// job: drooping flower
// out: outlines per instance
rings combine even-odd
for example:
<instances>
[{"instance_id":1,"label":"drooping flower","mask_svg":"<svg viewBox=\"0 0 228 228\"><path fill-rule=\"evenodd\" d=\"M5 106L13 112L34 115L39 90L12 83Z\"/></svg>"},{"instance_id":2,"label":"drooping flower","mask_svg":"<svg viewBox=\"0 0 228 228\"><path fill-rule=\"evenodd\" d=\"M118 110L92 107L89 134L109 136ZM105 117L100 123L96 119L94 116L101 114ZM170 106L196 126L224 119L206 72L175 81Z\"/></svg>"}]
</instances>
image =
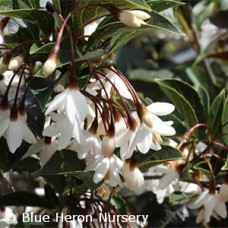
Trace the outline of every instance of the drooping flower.
<instances>
[{"instance_id":1,"label":"drooping flower","mask_svg":"<svg viewBox=\"0 0 228 228\"><path fill-rule=\"evenodd\" d=\"M40 163L42 167L49 161L52 156L59 148L58 144L54 141L51 140L51 138L47 137L43 140L39 139L38 138L37 143L36 143L30 146L28 150L24 156L23 155L23 159L30 156L30 155L35 154L39 154L40 162Z\"/></svg>"},{"instance_id":2,"label":"drooping flower","mask_svg":"<svg viewBox=\"0 0 228 228\"><path fill-rule=\"evenodd\" d=\"M142 173L138 168L137 166L131 167L130 163L125 161L125 162L122 169L122 174L125 180L125 182L128 188L132 190L139 190L142 186L144 182L144 178Z\"/></svg>"},{"instance_id":3,"label":"drooping flower","mask_svg":"<svg viewBox=\"0 0 228 228\"><path fill-rule=\"evenodd\" d=\"M19 146L21 145L23 139L24 140L31 144L36 143L36 140L34 135L27 125L26 120L27 119L26 114L24 115L17 114L15 115L11 115L10 110L9 111L8 109L4 111L0 110L0 137L4 134L5 139L6 137L7 142L10 152L14 153Z\"/></svg>"},{"instance_id":4,"label":"drooping flower","mask_svg":"<svg viewBox=\"0 0 228 228\"><path fill-rule=\"evenodd\" d=\"M226 206L225 205L224 201L222 201L218 192L211 192L208 190L204 190L206 191L201 192L197 198L189 203L188 206L190 209L194 209L201 208L203 205L204 210L204 214L203 216L206 223L210 222L210 219L214 211L217 215L223 218L226 218L227 214Z\"/></svg>"},{"instance_id":5,"label":"drooping flower","mask_svg":"<svg viewBox=\"0 0 228 228\"><path fill-rule=\"evenodd\" d=\"M68 88L62 92L55 97L53 101L52 101L48 104L48 108L46 112L46 114L48 114L52 112L57 110L61 113L65 114L68 119L70 123L69 122L68 124L66 119L65 121L69 127L68 131L67 128L65 132L70 133L65 136L61 133L62 145L60 146L64 147L68 144L69 140L69 134L73 133L72 137L73 135L77 141L77 142L81 144L85 143L85 139L83 135L82 128L85 118L90 114L89 107L89 106L85 97L78 89L72 89ZM55 127L59 130L63 131L63 126L60 121L57 120L57 124L53 126ZM58 117L64 119L63 115ZM54 132L49 132L50 134L54 133L55 131L53 128ZM70 124L73 126L73 132L71 127Z\"/></svg>"},{"instance_id":6,"label":"drooping flower","mask_svg":"<svg viewBox=\"0 0 228 228\"><path fill-rule=\"evenodd\" d=\"M142 122L133 139L129 142L129 146L128 150L125 155L126 160L129 156L130 158L133 153L133 151L137 148L140 152L145 154L150 150L148 149L158 150L162 147L160 147L161 140L162 142L161 136L171 136L175 134L175 129L170 125L172 125L172 121L162 121L157 115L161 116L166 115L172 113L175 108L172 104L166 103L158 102L150 105L146 107L139 107L143 109L139 111L139 114Z\"/></svg>"},{"instance_id":7,"label":"drooping flower","mask_svg":"<svg viewBox=\"0 0 228 228\"><path fill-rule=\"evenodd\" d=\"M122 12L121 10L118 16L119 20L120 20L126 25L132 27L142 27L140 26L146 24L144 20L146 20L150 18L150 15L147 13L143 11L139 10L135 10L131 11L127 10L123 10Z\"/></svg>"},{"instance_id":8,"label":"drooping flower","mask_svg":"<svg viewBox=\"0 0 228 228\"><path fill-rule=\"evenodd\" d=\"M116 187L117 185L121 185L122 182L121 181L120 174L123 163L116 155L113 154L108 157L106 157L103 155L98 155L94 157L94 161L89 165L87 166L86 170L95 170L95 175L94 173L93 181L96 183L98 183L103 180L107 181L111 186Z\"/></svg>"}]
</instances>

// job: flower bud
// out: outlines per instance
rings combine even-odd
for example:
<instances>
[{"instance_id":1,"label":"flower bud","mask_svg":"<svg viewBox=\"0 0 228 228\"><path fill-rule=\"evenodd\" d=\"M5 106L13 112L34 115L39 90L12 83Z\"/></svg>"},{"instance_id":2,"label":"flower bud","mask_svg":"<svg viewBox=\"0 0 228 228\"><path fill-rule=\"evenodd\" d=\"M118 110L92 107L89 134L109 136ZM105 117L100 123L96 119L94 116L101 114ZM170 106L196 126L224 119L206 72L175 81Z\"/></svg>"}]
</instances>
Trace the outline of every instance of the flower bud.
<instances>
[{"instance_id":1,"label":"flower bud","mask_svg":"<svg viewBox=\"0 0 228 228\"><path fill-rule=\"evenodd\" d=\"M153 126L153 121L154 123L153 117L149 112L146 107L143 103L139 103L137 107L137 112L141 120L147 127L152 128Z\"/></svg>"},{"instance_id":2,"label":"flower bud","mask_svg":"<svg viewBox=\"0 0 228 228\"><path fill-rule=\"evenodd\" d=\"M141 172L138 168L137 166L133 167L131 167L131 165L132 164L125 162L123 166L122 173L125 180L125 182L128 188L132 190L136 190L141 188L144 182L144 178L142 173Z\"/></svg>"},{"instance_id":3,"label":"flower bud","mask_svg":"<svg viewBox=\"0 0 228 228\"><path fill-rule=\"evenodd\" d=\"M43 72L45 76L47 76L53 73L56 68L57 64L57 55L54 54L50 56L49 57L44 64L43 68Z\"/></svg>"},{"instance_id":4,"label":"flower bud","mask_svg":"<svg viewBox=\"0 0 228 228\"><path fill-rule=\"evenodd\" d=\"M8 69L12 71L14 71L18 70L21 65L23 64L24 58L22 55L18 55L20 56L17 56L11 59L9 63Z\"/></svg>"},{"instance_id":5,"label":"flower bud","mask_svg":"<svg viewBox=\"0 0 228 228\"><path fill-rule=\"evenodd\" d=\"M138 10L132 11L124 10L120 12L118 16L119 20L121 20L123 23L124 24L131 27L141 27L142 24L147 24L143 21L150 18L150 15L142 11Z\"/></svg>"},{"instance_id":6,"label":"flower bud","mask_svg":"<svg viewBox=\"0 0 228 228\"><path fill-rule=\"evenodd\" d=\"M112 137L104 136L102 140L101 149L103 155L107 157L108 157L113 154L114 151L116 146L115 137Z\"/></svg>"},{"instance_id":7,"label":"flower bud","mask_svg":"<svg viewBox=\"0 0 228 228\"><path fill-rule=\"evenodd\" d=\"M224 182L221 186L220 191L219 190L220 197L222 201L227 202L228 200L228 183Z\"/></svg>"}]
</instances>

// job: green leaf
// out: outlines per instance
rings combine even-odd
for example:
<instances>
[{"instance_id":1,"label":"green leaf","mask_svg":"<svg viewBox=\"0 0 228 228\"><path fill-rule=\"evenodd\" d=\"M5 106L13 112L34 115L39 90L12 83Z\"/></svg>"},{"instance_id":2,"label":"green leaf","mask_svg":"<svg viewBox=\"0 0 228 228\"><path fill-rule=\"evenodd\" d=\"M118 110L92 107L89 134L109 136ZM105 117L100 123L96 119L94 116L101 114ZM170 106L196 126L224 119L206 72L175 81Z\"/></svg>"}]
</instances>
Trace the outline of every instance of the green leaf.
<instances>
[{"instance_id":1,"label":"green leaf","mask_svg":"<svg viewBox=\"0 0 228 228\"><path fill-rule=\"evenodd\" d=\"M5 138L1 137L0 140L1 153L0 154L0 170L1 170L5 171L9 169L8 165L9 159L9 153L10 153L7 142L6 142Z\"/></svg>"},{"instance_id":2,"label":"green leaf","mask_svg":"<svg viewBox=\"0 0 228 228\"><path fill-rule=\"evenodd\" d=\"M213 88L212 88L211 84L209 84L208 80L206 80L204 79L208 77L208 74L203 67L197 65L193 65L193 66L187 68L186 71L187 75L194 85L198 85L199 84L205 88L209 93L211 92Z\"/></svg>"},{"instance_id":3,"label":"green leaf","mask_svg":"<svg viewBox=\"0 0 228 228\"><path fill-rule=\"evenodd\" d=\"M227 157L224 165L224 166L220 169L224 171L228 170L228 155Z\"/></svg>"},{"instance_id":4,"label":"green leaf","mask_svg":"<svg viewBox=\"0 0 228 228\"><path fill-rule=\"evenodd\" d=\"M221 123L221 114L223 113L223 109L225 96L225 90L222 90L219 95L215 98L210 107L208 115L208 122L210 129L211 127L212 133L216 134L219 126Z\"/></svg>"},{"instance_id":5,"label":"green leaf","mask_svg":"<svg viewBox=\"0 0 228 228\"><path fill-rule=\"evenodd\" d=\"M95 19L106 15L110 13L103 7L97 6L100 5L108 5L113 6L119 9L137 9L146 10L150 11L150 7L148 6L144 0L117 0L119 1L111 0L80 0L78 4L77 9L82 9L75 12L74 20L80 29L82 26Z\"/></svg>"},{"instance_id":6,"label":"green leaf","mask_svg":"<svg viewBox=\"0 0 228 228\"><path fill-rule=\"evenodd\" d=\"M102 181L97 184L95 184L93 180L94 172L95 171L86 171L82 172L76 172L72 173L72 176L68 176L67 179L67 187L70 188L74 188L74 194L78 196L79 197L85 192L89 189L92 191L93 191L99 187L103 182Z\"/></svg>"},{"instance_id":7,"label":"green leaf","mask_svg":"<svg viewBox=\"0 0 228 228\"><path fill-rule=\"evenodd\" d=\"M17 10L0 11L0 15L19 18L32 23L39 27L43 32L44 34L49 35L52 31L54 25L54 21L52 15L47 12L43 10L33 9L15 9Z\"/></svg>"},{"instance_id":8,"label":"green leaf","mask_svg":"<svg viewBox=\"0 0 228 228\"><path fill-rule=\"evenodd\" d=\"M112 47L109 52L110 53L115 52L125 45L126 44L131 40L141 34L141 31L137 30L138 31L124 32L123 32L119 34L112 39Z\"/></svg>"},{"instance_id":9,"label":"green leaf","mask_svg":"<svg viewBox=\"0 0 228 228\"><path fill-rule=\"evenodd\" d=\"M143 172L147 170L151 167L162 163L168 161L174 160L183 159L183 157L182 152L177 149L167 145L162 145L162 149L158 151L155 151L151 150L146 154L141 154L137 157L139 164L139 169Z\"/></svg>"},{"instance_id":10,"label":"green leaf","mask_svg":"<svg viewBox=\"0 0 228 228\"><path fill-rule=\"evenodd\" d=\"M227 145L228 145L228 96L225 100L222 114L222 124L223 126L222 131L223 136L224 134L223 138L223 142Z\"/></svg>"},{"instance_id":11,"label":"green leaf","mask_svg":"<svg viewBox=\"0 0 228 228\"><path fill-rule=\"evenodd\" d=\"M28 157L24 159L13 165L12 169L15 171L20 172L24 171L31 172L29 173L35 172L35 171L40 169L40 164L38 159L32 157Z\"/></svg>"},{"instance_id":12,"label":"green leaf","mask_svg":"<svg viewBox=\"0 0 228 228\"><path fill-rule=\"evenodd\" d=\"M194 87L198 94L204 107L205 116L207 117L208 112L210 104L210 97L207 90L202 86L200 84L196 84Z\"/></svg>"},{"instance_id":13,"label":"green leaf","mask_svg":"<svg viewBox=\"0 0 228 228\"><path fill-rule=\"evenodd\" d=\"M181 205L187 202L193 197L196 195L193 193L189 193L176 191L172 193L169 197L169 203L174 206L177 205Z\"/></svg>"},{"instance_id":14,"label":"green leaf","mask_svg":"<svg viewBox=\"0 0 228 228\"><path fill-rule=\"evenodd\" d=\"M39 9L40 7L40 1L36 0L28 0L28 1L30 4L32 8Z\"/></svg>"},{"instance_id":15,"label":"green leaf","mask_svg":"<svg viewBox=\"0 0 228 228\"><path fill-rule=\"evenodd\" d=\"M127 213L127 205L125 200L119 195L113 195L112 199L111 197L111 202L115 207L118 210L119 214L124 215L128 214Z\"/></svg>"},{"instance_id":16,"label":"green leaf","mask_svg":"<svg viewBox=\"0 0 228 228\"><path fill-rule=\"evenodd\" d=\"M178 28L165 17L154 11L152 11L149 13L151 17L147 23L147 24L142 26L142 28L145 27L145 28L148 27L160 29L176 34L180 35L184 35L182 31Z\"/></svg>"},{"instance_id":17,"label":"green leaf","mask_svg":"<svg viewBox=\"0 0 228 228\"><path fill-rule=\"evenodd\" d=\"M49 207L43 198L33 193L29 192L22 191L18 191L10 194L5 195L0 197L0 204L6 206L23 206L40 207L44 207L48 208Z\"/></svg>"},{"instance_id":18,"label":"green leaf","mask_svg":"<svg viewBox=\"0 0 228 228\"><path fill-rule=\"evenodd\" d=\"M198 170L204 173L205 175L210 176L210 172L209 169L207 162L203 161L202 161L198 163L193 167L193 169Z\"/></svg>"},{"instance_id":19,"label":"green leaf","mask_svg":"<svg viewBox=\"0 0 228 228\"><path fill-rule=\"evenodd\" d=\"M185 4L185 3L179 1L167 0L146 0L146 2L151 8L153 10L157 12L160 12L170 8Z\"/></svg>"},{"instance_id":20,"label":"green leaf","mask_svg":"<svg viewBox=\"0 0 228 228\"><path fill-rule=\"evenodd\" d=\"M48 205L50 206L48 207L54 209L59 207L60 203L58 197L57 197L55 192L50 185L46 184L44 187L45 193L45 197Z\"/></svg>"},{"instance_id":21,"label":"green leaf","mask_svg":"<svg viewBox=\"0 0 228 228\"><path fill-rule=\"evenodd\" d=\"M200 121L204 121L204 112L202 112L203 108L202 104L199 97L197 93L193 88L193 87L186 83L182 81L174 79L169 80L169 79L165 80L156 80L162 90L174 104L177 109L181 114L186 124L186 127L189 128L195 125Z\"/></svg>"},{"instance_id":22,"label":"green leaf","mask_svg":"<svg viewBox=\"0 0 228 228\"><path fill-rule=\"evenodd\" d=\"M39 77L34 77L29 79L29 85L32 92L38 101L42 110L44 111L45 109L45 105L47 104L49 97L54 89L55 83L53 80L45 78Z\"/></svg>"},{"instance_id":23,"label":"green leaf","mask_svg":"<svg viewBox=\"0 0 228 228\"><path fill-rule=\"evenodd\" d=\"M43 176L45 180L49 185L53 187L56 192L57 192L61 195L63 193L66 186L66 180L65 176L61 175L45 175Z\"/></svg>"},{"instance_id":24,"label":"green leaf","mask_svg":"<svg viewBox=\"0 0 228 228\"><path fill-rule=\"evenodd\" d=\"M64 150L62 151L56 151L54 155L51 158L45 165L43 168L35 173L37 175L63 175L67 174L72 175L76 174L77 172L81 173L84 170L85 166L85 162L79 159L78 160L77 152L68 150Z\"/></svg>"},{"instance_id":25,"label":"green leaf","mask_svg":"<svg viewBox=\"0 0 228 228\"><path fill-rule=\"evenodd\" d=\"M52 49L55 43L51 43L53 42L46 44L38 43L34 43L31 47L29 53L29 54L33 55L32 54L44 53L47 54L45 53L50 53L50 52Z\"/></svg>"},{"instance_id":26,"label":"green leaf","mask_svg":"<svg viewBox=\"0 0 228 228\"><path fill-rule=\"evenodd\" d=\"M155 82L155 79L159 78L162 79L166 79L173 78L173 73L171 71L164 69L156 70L152 70L136 69L137 70L132 70L129 74L129 79L132 80L139 80L147 82Z\"/></svg>"}]
</instances>

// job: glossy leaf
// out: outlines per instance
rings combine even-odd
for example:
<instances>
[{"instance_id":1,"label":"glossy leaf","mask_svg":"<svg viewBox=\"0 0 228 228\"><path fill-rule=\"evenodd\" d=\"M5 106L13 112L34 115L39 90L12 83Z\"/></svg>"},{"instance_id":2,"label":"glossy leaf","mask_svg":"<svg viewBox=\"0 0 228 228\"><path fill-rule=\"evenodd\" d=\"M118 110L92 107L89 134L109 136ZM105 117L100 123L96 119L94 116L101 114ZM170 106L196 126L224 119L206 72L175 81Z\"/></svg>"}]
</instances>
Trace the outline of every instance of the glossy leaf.
<instances>
[{"instance_id":1,"label":"glossy leaf","mask_svg":"<svg viewBox=\"0 0 228 228\"><path fill-rule=\"evenodd\" d=\"M44 207L49 208L49 206L43 198L33 193L29 192L22 191L18 191L0 197L0 204L6 206L23 206L40 207Z\"/></svg>"},{"instance_id":2,"label":"glossy leaf","mask_svg":"<svg viewBox=\"0 0 228 228\"><path fill-rule=\"evenodd\" d=\"M183 157L182 152L177 149L167 145L162 145L162 149L158 151L154 151L150 150L147 154L140 154L137 159L138 159L139 164L139 168L142 172L145 171L151 167L162 163L167 161L174 160L182 159Z\"/></svg>"},{"instance_id":3,"label":"glossy leaf","mask_svg":"<svg viewBox=\"0 0 228 228\"><path fill-rule=\"evenodd\" d=\"M150 7L148 6L144 0L117 0L119 1L111 0L81 0L78 5L79 11L75 12L75 16L74 20L75 20L78 27L80 27L84 25L90 21L108 14L111 14L104 8L106 7L100 7L102 4L103 6L108 5L113 6L119 9L137 9L146 10L150 11Z\"/></svg>"},{"instance_id":4,"label":"glossy leaf","mask_svg":"<svg viewBox=\"0 0 228 228\"><path fill-rule=\"evenodd\" d=\"M45 53L50 53L50 52L52 49L54 45L54 43L50 43L42 45L44 44L41 43L34 43L31 47L29 52L32 56L32 54L44 53L47 54Z\"/></svg>"},{"instance_id":5,"label":"glossy leaf","mask_svg":"<svg viewBox=\"0 0 228 228\"><path fill-rule=\"evenodd\" d=\"M151 8L153 10L157 12L160 12L165 10L169 8L175 7L181 5L185 4L184 3L179 1L167 0L146 0L146 2Z\"/></svg>"},{"instance_id":6,"label":"glossy leaf","mask_svg":"<svg viewBox=\"0 0 228 228\"><path fill-rule=\"evenodd\" d=\"M47 35L51 33L54 23L53 17L47 12L43 10L33 9L15 9L17 10L0 11L0 15L19 18L32 23L39 27L43 32L43 33Z\"/></svg>"},{"instance_id":7,"label":"glossy leaf","mask_svg":"<svg viewBox=\"0 0 228 228\"><path fill-rule=\"evenodd\" d=\"M32 92L38 101L42 110L45 110L45 105L47 104L49 97L52 92L54 88L55 82L52 80L45 78L38 77L34 77L29 80L29 85Z\"/></svg>"},{"instance_id":8,"label":"glossy leaf","mask_svg":"<svg viewBox=\"0 0 228 228\"><path fill-rule=\"evenodd\" d=\"M157 80L157 82L163 91L173 103L178 111L181 113L186 124L186 127L191 127L195 125L200 121L204 121L204 113L202 112L203 108L202 104L199 97L197 93L193 88L193 87L184 82L175 79L171 80L167 79L168 80Z\"/></svg>"},{"instance_id":9,"label":"glossy leaf","mask_svg":"<svg viewBox=\"0 0 228 228\"><path fill-rule=\"evenodd\" d=\"M223 138L223 142L227 145L228 145L228 96L225 100L222 114L222 127L223 125L222 131L223 136L224 134Z\"/></svg>"},{"instance_id":10,"label":"glossy leaf","mask_svg":"<svg viewBox=\"0 0 228 228\"><path fill-rule=\"evenodd\" d=\"M52 188L52 187L47 184L44 187L45 192L45 196L47 203L49 206L49 208L53 208L53 209L58 207L60 203L58 198L55 192Z\"/></svg>"},{"instance_id":11,"label":"glossy leaf","mask_svg":"<svg viewBox=\"0 0 228 228\"><path fill-rule=\"evenodd\" d=\"M84 170L85 166L85 165L84 161L78 159L77 154L77 152L68 150L64 150L62 151L56 151L54 155L51 158L45 165L42 169L36 172L36 174L43 175L63 175L67 174L72 175L77 172L81 172L80 173Z\"/></svg>"},{"instance_id":12,"label":"glossy leaf","mask_svg":"<svg viewBox=\"0 0 228 228\"><path fill-rule=\"evenodd\" d=\"M189 193L188 191L188 193L176 191L172 193L169 197L169 203L174 206L174 205L178 205L183 204L190 200L191 198L195 196L195 194L193 193Z\"/></svg>"},{"instance_id":13,"label":"glossy leaf","mask_svg":"<svg viewBox=\"0 0 228 228\"><path fill-rule=\"evenodd\" d=\"M215 98L210 107L208 115L208 123L210 127L211 128L213 133L216 134L219 126L221 123L221 115L223 111L224 102L225 96L225 90L222 90L219 95Z\"/></svg>"},{"instance_id":14,"label":"glossy leaf","mask_svg":"<svg viewBox=\"0 0 228 228\"><path fill-rule=\"evenodd\" d=\"M196 84L194 87L198 94L201 100L202 105L203 104L205 112L205 115L207 115L209 109L210 103L210 97L207 90L202 86L200 84Z\"/></svg>"}]
</instances>

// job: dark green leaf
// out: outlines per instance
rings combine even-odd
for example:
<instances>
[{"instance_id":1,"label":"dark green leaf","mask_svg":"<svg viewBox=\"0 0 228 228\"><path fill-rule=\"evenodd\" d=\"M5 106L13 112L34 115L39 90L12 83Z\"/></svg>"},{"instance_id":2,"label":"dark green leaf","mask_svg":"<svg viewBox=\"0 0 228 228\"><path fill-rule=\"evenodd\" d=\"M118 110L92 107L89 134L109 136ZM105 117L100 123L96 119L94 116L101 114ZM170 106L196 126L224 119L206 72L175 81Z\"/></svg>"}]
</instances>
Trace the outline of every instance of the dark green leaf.
<instances>
[{"instance_id":1,"label":"dark green leaf","mask_svg":"<svg viewBox=\"0 0 228 228\"><path fill-rule=\"evenodd\" d=\"M53 209L57 208L60 204L58 197L57 197L55 192L52 188L52 187L46 184L44 187L45 192L45 196L47 203L49 206L49 208L53 208Z\"/></svg>"},{"instance_id":2,"label":"dark green leaf","mask_svg":"<svg viewBox=\"0 0 228 228\"><path fill-rule=\"evenodd\" d=\"M31 7L37 9L41 8L40 7L40 1L36 0L28 0L28 2L29 2Z\"/></svg>"},{"instance_id":3,"label":"dark green leaf","mask_svg":"<svg viewBox=\"0 0 228 228\"><path fill-rule=\"evenodd\" d=\"M186 4L184 3L179 1L167 0L146 0L146 2L151 8L153 10L157 12L160 12L166 10L166 9L181 5Z\"/></svg>"},{"instance_id":4,"label":"dark green leaf","mask_svg":"<svg viewBox=\"0 0 228 228\"><path fill-rule=\"evenodd\" d=\"M224 105L222 115L222 124L223 126L222 131L223 136L224 134L223 138L223 142L227 145L228 145L228 97L227 97L224 103Z\"/></svg>"},{"instance_id":5,"label":"dark green leaf","mask_svg":"<svg viewBox=\"0 0 228 228\"><path fill-rule=\"evenodd\" d=\"M5 138L1 137L0 140L1 151L0 158L0 170L6 171L9 167L8 166L9 154L10 152L6 141Z\"/></svg>"},{"instance_id":6,"label":"dark green leaf","mask_svg":"<svg viewBox=\"0 0 228 228\"><path fill-rule=\"evenodd\" d=\"M61 151L56 151L54 155L51 158L45 165L42 169L36 172L35 174L42 175L63 175L67 174L72 175L76 175L77 172L81 173L84 169L85 168L85 164L84 161L78 159L77 152L68 150L65 150Z\"/></svg>"},{"instance_id":7,"label":"dark green leaf","mask_svg":"<svg viewBox=\"0 0 228 228\"><path fill-rule=\"evenodd\" d=\"M121 215L126 215L127 213L127 206L125 200L119 195L113 195L112 199L112 203Z\"/></svg>"},{"instance_id":8,"label":"dark green leaf","mask_svg":"<svg viewBox=\"0 0 228 228\"><path fill-rule=\"evenodd\" d=\"M95 171L86 171L82 172L73 172L69 174L70 176L67 177L67 187L70 188L74 188L74 194L75 194L79 197L85 192L89 189L92 191L96 189L103 183L102 181L97 184L95 184L93 180L94 172Z\"/></svg>"},{"instance_id":9,"label":"dark green leaf","mask_svg":"<svg viewBox=\"0 0 228 228\"><path fill-rule=\"evenodd\" d=\"M150 150L147 154L140 154L138 157L139 167L142 172L145 171L151 167L162 163L166 161L182 159L183 157L182 152L177 149L167 145L162 145L162 149L158 151L154 151Z\"/></svg>"},{"instance_id":10,"label":"dark green leaf","mask_svg":"<svg viewBox=\"0 0 228 228\"><path fill-rule=\"evenodd\" d=\"M6 206L24 206L41 207L49 207L43 198L35 194L30 192L18 191L10 194L6 195L0 197L0 204Z\"/></svg>"},{"instance_id":11,"label":"dark green leaf","mask_svg":"<svg viewBox=\"0 0 228 228\"><path fill-rule=\"evenodd\" d=\"M210 173L209 168L207 162L203 161L202 161L198 163L193 167L195 170L200 170L202 172L206 175L210 175Z\"/></svg>"},{"instance_id":12,"label":"dark green leaf","mask_svg":"<svg viewBox=\"0 0 228 228\"><path fill-rule=\"evenodd\" d=\"M220 169L224 171L228 170L228 157L227 156L224 166Z\"/></svg>"},{"instance_id":13,"label":"dark green leaf","mask_svg":"<svg viewBox=\"0 0 228 228\"><path fill-rule=\"evenodd\" d=\"M147 23L147 25L141 27L148 27L160 29L180 35L184 35L182 31L178 30L180 29L178 28L166 18L163 16L154 11L152 11L149 13L151 16L151 17Z\"/></svg>"},{"instance_id":14,"label":"dark green leaf","mask_svg":"<svg viewBox=\"0 0 228 228\"><path fill-rule=\"evenodd\" d=\"M178 111L180 112L184 119L187 128L191 127L195 125L200 121L204 121L204 112L202 112L203 108L202 104L198 95L196 91L188 84L184 82L179 80L171 79L172 80L166 79L168 80L157 80L157 82L160 86L163 91L174 104Z\"/></svg>"},{"instance_id":15,"label":"dark green leaf","mask_svg":"<svg viewBox=\"0 0 228 228\"><path fill-rule=\"evenodd\" d=\"M14 171L20 172L25 171L27 171L31 173L36 171L40 169L40 164L38 159L32 157L28 157L24 159L18 163L14 164L14 166L12 167Z\"/></svg>"},{"instance_id":16,"label":"dark green leaf","mask_svg":"<svg viewBox=\"0 0 228 228\"><path fill-rule=\"evenodd\" d=\"M150 7L148 6L144 0L117 0L119 1L111 0L80 0L77 9L81 7L81 10L75 13L75 17L74 20L78 26L79 27L80 27L91 21L95 19L103 16L109 14L109 12L103 7L98 6L100 5L110 5L120 9L136 9L149 10L150 12Z\"/></svg>"},{"instance_id":17,"label":"dark green leaf","mask_svg":"<svg viewBox=\"0 0 228 228\"><path fill-rule=\"evenodd\" d=\"M52 15L47 12L43 10L33 9L18 9L16 10L0 11L0 15L4 15L6 16L19 18L32 23L39 27L43 32L44 34L49 35L52 31L54 25L54 21Z\"/></svg>"},{"instance_id":18,"label":"dark green leaf","mask_svg":"<svg viewBox=\"0 0 228 228\"><path fill-rule=\"evenodd\" d=\"M56 192L57 192L61 195L63 193L66 186L66 180L64 176L62 175L45 175L43 176L44 178L50 186L52 186Z\"/></svg>"},{"instance_id":19,"label":"dark green leaf","mask_svg":"<svg viewBox=\"0 0 228 228\"><path fill-rule=\"evenodd\" d=\"M222 90L219 95L215 98L210 107L208 115L208 123L212 131L212 133L216 134L219 126L221 123L221 115L223 111L224 102L225 96L225 90Z\"/></svg>"},{"instance_id":20,"label":"dark green leaf","mask_svg":"<svg viewBox=\"0 0 228 228\"><path fill-rule=\"evenodd\" d=\"M152 70L136 69L137 70L132 70L129 75L129 79L132 80L139 80L147 82L155 82L155 79L159 78L164 79L174 78L173 77L173 73L171 71L164 69L156 70Z\"/></svg>"},{"instance_id":21,"label":"dark green leaf","mask_svg":"<svg viewBox=\"0 0 228 228\"><path fill-rule=\"evenodd\" d=\"M194 87L196 91L197 91L202 103L204 107L205 116L207 117L208 112L210 104L210 98L208 92L204 87L199 84L196 84Z\"/></svg>"},{"instance_id":22,"label":"dark green leaf","mask_svg":"<svg viewBox=\"0 0 228 228\"><path fill-rule=\"evenodd\" d=\"M169 197L169 203L174 206L175 205L180 205L185 203L191 199L191 198L195 196L195 194L193 193L188 193L176 191L177 192L173 192Z\"/></svg>"},{"instance_id":23,"label":"dark green leaf","mask_svg":"<svg viewBox=\"0 0 228 228\"><path fill-rule=\"evenodd\" d=\"M49 97L51 94L53 90L55 83L54 81L46 78L36 77L32 77L34 78L30 78L29 83L30 88L32 92L38 101L42 110L45 110L45 105L47 104Z\"/></svg>"},{"instance_id":24,"label":"dark green leaf","mask_svg":"<svg viewBox=\"0 0 228 228\"><path fill-rule=\"evenodd\" d=\"M52 49L54 45L54 43L43 44L41 43L34 43L31 47L29 52L32 56L32 54L44 53L47 54L45 53L50 53L50 52Z\"/></svg>"}]
</instances>

